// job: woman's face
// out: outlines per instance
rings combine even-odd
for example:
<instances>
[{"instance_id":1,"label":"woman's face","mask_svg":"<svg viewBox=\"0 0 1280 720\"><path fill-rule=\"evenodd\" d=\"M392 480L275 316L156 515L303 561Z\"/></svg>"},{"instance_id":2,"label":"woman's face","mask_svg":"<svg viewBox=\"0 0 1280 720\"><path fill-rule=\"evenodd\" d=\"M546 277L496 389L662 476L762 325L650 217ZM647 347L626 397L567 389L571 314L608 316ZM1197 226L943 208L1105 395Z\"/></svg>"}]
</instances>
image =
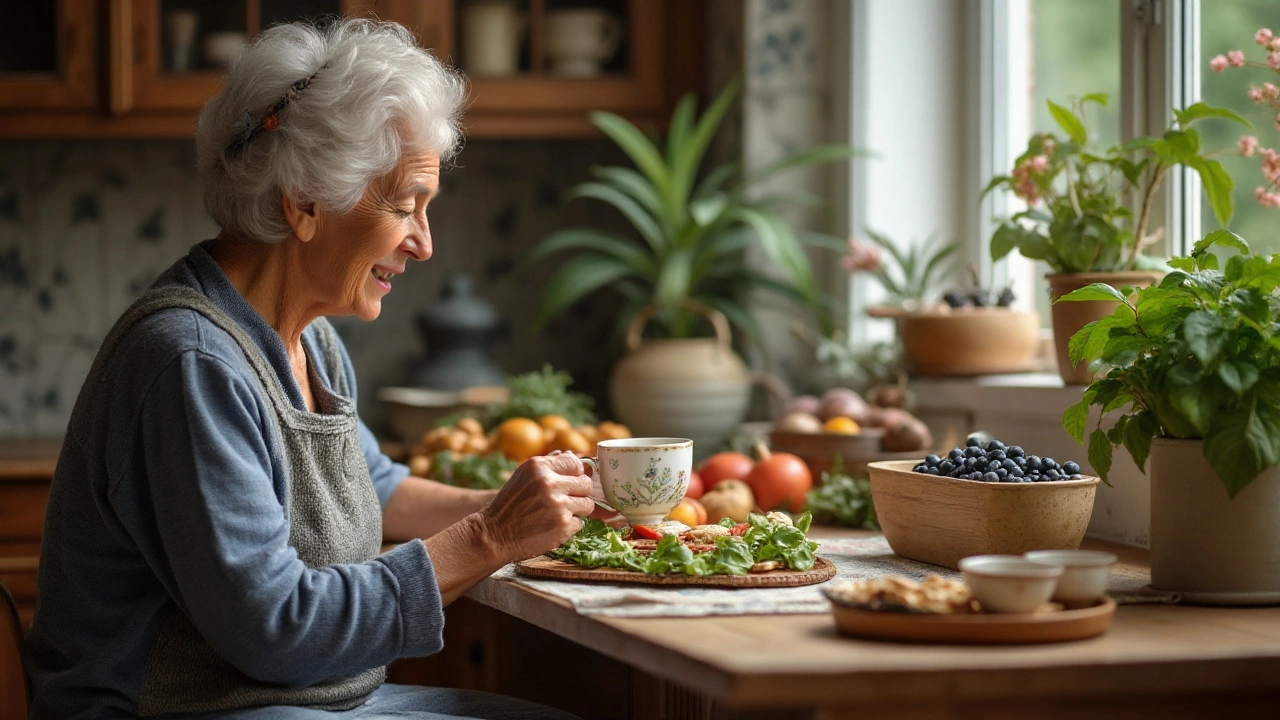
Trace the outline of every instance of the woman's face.
<instances>
[{"instance_id":1,"label":"woman's face","mask_svg":"<svg viewBox=\"0 0 1280 720\"><path fill-rule=\"evenodd\" d=\"M439 189L440 156L434 154L407 152L395 170L371 184L355 207L348 213L341 215L317 211L315 236L304 246L312 261L305 263L310 279L320 292L328 309L324 314L353 314L369 322L380 315L382 298L390 292L394 278L404 272L409 259L424 261L432 255L432 243L425 209Z\"/></svg>"}]
</instances>

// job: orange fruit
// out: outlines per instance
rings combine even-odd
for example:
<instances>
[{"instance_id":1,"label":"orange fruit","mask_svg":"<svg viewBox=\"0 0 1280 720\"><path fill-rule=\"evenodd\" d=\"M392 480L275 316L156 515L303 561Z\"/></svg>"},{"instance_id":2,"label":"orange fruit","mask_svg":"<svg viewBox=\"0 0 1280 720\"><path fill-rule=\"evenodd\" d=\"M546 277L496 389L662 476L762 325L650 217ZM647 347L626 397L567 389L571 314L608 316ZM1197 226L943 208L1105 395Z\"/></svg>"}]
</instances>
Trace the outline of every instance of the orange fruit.
<instances>
[{"instance_id":1,"label":"orange fruit","mask_svg":"<svg viewBox=\"0 0 1280 720\"><path fill-rule=\"evenodd\" d=\"M666 519L681 522L691 527L707 524L707 511L698 500L686 497L669 514Z\"/></svg>"},{"instance_id":2,"label":"orange fruit","mask_svg":"<svg viewBox=\"0 0 1280 720\"><path fill-rule=\"evenodd\" d=\"M497 431L497 448L510 459L522 462L533 456L542 454L546 445L543 428L536 422L530 419L517 417L506 420L499 425Z\"/></svg>"},{"instance_id":3,"label":"orange fruit","mask_svg":"<svg viewBox=\"0 0 1280 720\"><path fill-rule=\"evenodd\" d=\"M571 429L561 429L556 431L548 446L548 450L558 450L572 452L580 456L589 454L591 450L591 445L578 431Z\"/></svg>"},{"instance_id":4,"label":"orange fruit","mask_svg":"<svg viewBox=\"0 0 1280 720\"><path fill-rule=\"evenodd\" d=\"M565 429L572 429L572 425L565 417L554 414L547 414L538 419L538 424L543 428L555 431Z\"/></svg>"},{"instance_id":5,"label":"orange fruit","mask_svg":"<svg viewBox=\"0 0 1280 720\"><path fill-rule=\"evenodd\" d=\"M829 419L823 425L823 431L830 433L847 434L851 435L860 433L861 429L857 422L848 417L842 416L837 416Z\"/></svg>"},{"instance_id":6,"label":"orange fruit","mask_svg":"<svg viewBox=\"0 0 1280 720\"><path fill-rule=\"evenodd\" d=\"M624 425L618 423L605 421L599 424L597 428L600 440L609 439L624 439L633 437L631 431Z\"/></svg>"}]
</instances>

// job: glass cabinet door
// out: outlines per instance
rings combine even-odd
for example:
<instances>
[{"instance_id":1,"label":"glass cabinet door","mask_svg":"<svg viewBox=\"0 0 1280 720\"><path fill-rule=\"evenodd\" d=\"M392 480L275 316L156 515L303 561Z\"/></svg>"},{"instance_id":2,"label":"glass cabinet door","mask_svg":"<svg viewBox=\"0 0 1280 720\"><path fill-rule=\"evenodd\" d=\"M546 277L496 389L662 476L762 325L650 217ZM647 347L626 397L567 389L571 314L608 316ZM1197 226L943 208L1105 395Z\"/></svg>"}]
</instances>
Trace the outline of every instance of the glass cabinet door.
<instances>
[{"instance_id":1,"label":"glass cabinet door","mask_svg":"<svg viewBox=\"0 0 1280 720\"><path fill-rule=\"evenodd\" d=\"M97 26L97 3L93 0L43 0L6 3L4 23L0 23L0 111L29 110L63 110L93 108L97 99L95 48L95 34Z\"/></svg>"},{"instance_id":2,"label":"glass cabinet door","mask_svg":"<svg viewBox=\"0 0 1280 720\"><path fill-rule=\"evenodd\" d=\"M237 55L261 30L274 24L302 20L320 20L325 17L367 11L374 2L353 0L226 0L215 3L199 0L128 0L130 7L129 36L116 44L127 57L131 68L124 91L112 94L121 101L115 108L119 113L134 110L185 111L198 109L220 89L222 73Z\"/></svg>"}]
</instances>

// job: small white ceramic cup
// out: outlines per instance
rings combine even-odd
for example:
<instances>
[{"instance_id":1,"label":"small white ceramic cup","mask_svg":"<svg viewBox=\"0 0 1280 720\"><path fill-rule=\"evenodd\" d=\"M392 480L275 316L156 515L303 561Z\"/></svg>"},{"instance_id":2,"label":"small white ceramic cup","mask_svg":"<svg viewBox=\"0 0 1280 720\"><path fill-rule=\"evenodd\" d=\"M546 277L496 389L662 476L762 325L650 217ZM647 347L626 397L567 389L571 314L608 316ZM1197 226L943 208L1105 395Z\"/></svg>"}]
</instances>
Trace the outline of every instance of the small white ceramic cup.
<instances>
[{"instance_id":1,"label":"small white ceramic cup","mask_svg":"<svg viewBox=\"0 0 1280 720\"><path fill-rule=\"evenodd\" d=\"M1043 550L1024 553L1024 557L1030 561L1063 567L1064 571L1059 580L1052 599L1068 607L1080 607L1093 605L1104 595L1109 582L1112 568L1117 561L1117 556L1109 552L1082 550Z\"/></svg>"},{"instance_id":2,"label":"small white ceramic cup","mask_svg":"<svg viewBox=\"0 0 1280 720\"><path fill-rule=\"evenodd\" d=\"M683 498L688 488L693 456L693 441L685 438L648 437L608 440L597 442L597 457L582 458L583 462L591 465L606 502L633 524L655 524L661 522Z\"/></svg>"},{"instance_id":3,"label":"small white ceramic cup","mask_svg":"<svg viewBox=\"0 0 1280 720\"><path fill-rule=\"evenodd\" d=\"M1034 611L1050 599L1063 572L1063 567L1035 562L1014 555L979 555L960 559L959 566L974 596L984 611L1002 613L1028 613Z\"/></svg>"}]
</instances>

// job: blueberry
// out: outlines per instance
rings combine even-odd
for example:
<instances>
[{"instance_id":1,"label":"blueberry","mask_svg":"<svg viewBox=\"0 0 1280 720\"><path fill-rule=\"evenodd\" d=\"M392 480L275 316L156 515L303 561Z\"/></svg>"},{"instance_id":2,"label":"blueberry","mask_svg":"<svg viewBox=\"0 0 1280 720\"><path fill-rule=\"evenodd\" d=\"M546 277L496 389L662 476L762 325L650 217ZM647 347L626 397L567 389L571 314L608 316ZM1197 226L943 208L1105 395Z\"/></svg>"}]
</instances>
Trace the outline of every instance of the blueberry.
<instances>
[{"instance_id":1,"label":"blueberry","mask_svg":"<svg viewBox=\"0 0 1280 720\"><path fill-rule=\"evenodd\" d=\"M1006 483L1015 483L1019 482L1019 479L1014 477L1010 475L1005 475L1001 477L1000 481Z\"/></svg>"},{"instance_id":2,"label":"blueberry","mask_svg":"<svg viewBox=\"0 0 1280 720\"><path fill-rule=\"evenodd\" d=\"M964 453L965 457L971 458L980 456L984 452L979 448L975 446L970 446L965 448Z\"/></svg>"},{"instance_id":3,"label":"blueberry","mask_svg":"<svg viewBox=\"0 0 1280 720\"><path fill-rule=\"evenodd\" d=\"M1059 473L1056 469L1049 469L1045 474L1045 478L1049 481L1057 481L1062 479Z\"/></svg>"},{"instance_id":4,"label":"blueberry","mask_svg":"<svg viewBox=\"0 0 1280 720\"><path fill-rule=\"evenodd\" d=\"M1040 470L1044 467L1042 459L1036 455L1032 455L1027 458L1026 466L1033 470Z\"/></svg>"},{"instance_id":5,"label":"blueberry","mask_svg":"<svg viewBox=\"0 0 1280 720\"><path fill-rule=\"evenodd\" d=\"M987 446L987 451L994 450L1005 450L1007 446L1003 443L997 439L993 439Z\"/></svg>"},{"instance_id":6,"label":"blueberry","mask_svg":"<svg viewBox=\"0 0 1280 720\"><path fill-rule=\"evenodd\" d=\"M980 447L981 443L976 437L969 437L966 444L967 447Z\"/></svg>"},{"instance_id":7,"label":"blueberry","mask_svg":"<svg viewBox=\"0 0 1280 720\"><path fill-rule=\"evenodd\" d=\"M950 290L943 294L943 299L951 308L959 308L963 307L967 304L968 300L963 294L955 290Z\"/></svg>"},{"instance_id":8,"label":"blueberry","mask_svg":"<svg viewBox=\"0 0 1280 720\"><path fill-rule=\"evenodd\" d=\"M1019 482L1024 483L1029 483L1036 482L1030 478L1025 477L1021 477L1020 479L1019 477Z\"/></svg>"},{"instance_id":9,"label":"blueberry","mask_svg":"<svg viewBox=\"0 0 1280 720\"><path fill-rule=\"evenodd\" d=\"M1010 446L1007 451L1008 456L1016 458L1021 457L1025 457L1025 453L1023 449L1019 446Z\"/></svg>"},{"instance_id":10,"label":"blueberry","mask_svg":"<svg viewBox=\"0 0 1280 720\"><path fill-rule=\"evenodd\" d=\"M1080 467L1075 461L1068 461L1062 465L1062 471L1068 475L1076 475L1080 474Z\"/></svg>"},{"instance_id":11,"label":"blueberry","mask_svg":"<svg viewBox=\"0 0 1280 720\"><path fill-rule=\"evenodd\" d=\"M964 456L964 451L959 448L954 448L949 452L948 456L952 461L956 461L961 460Z\"/></svg>"},{"instance_id":12,"label":"blueberry","mask_svg":"<svg viewBox=\"0 0 1280 720\"><path fill-rule=\"evenodd\" d=\"M963 463L966 468L973 469L977 464L977 458L969 457L964 460L964 463Z\"/></svg>"},{"instance_id":13,"label":"blueberry","mask_svg":"<svg viewBox=\"0 0 1280 720\"><path fill-rule=\"evenodd\" d=\"M996 473L992 472L987 472L982 477L983 481L988 482L999 482L1000 478Z\"/></svg>"},{"instance_id":14,"label":"blueberry","mask_svg":"<svg viewBox=\"0 0 1280 720\"><path fill-rule=\"evenodd\" d=\"M1083 476L1079 474L1073 474L1067 479L1075 481L1077 480L1081 480Z\"/></svg>"},{"instance_id":15,"label":"blueberry","mask_svg":"<svg viewBox=\"0 0 1280 720\"><path fill-rule=\"evenodd\" d=\"M1014 458L1009 458L1020 468L1025 469L1027 466L1026 458L1022 457L1016 457Z\"/></svg>"},{"instance_id":16,"label":"blueberry","mask_svg":"<svg viewBox=\"0 0 1280 720\"><path fill-rule=\"evenodd\" d=\"M1012 472L1016 470L1019 470L1018 466L1014 460L1006 458L1001 465L1006 471Z\"/></svg>"},{"instance_id":17,"label":"blueberry","mask_svg":"<svg viewBox=\"0 0 1280 720\"><path fill-rule=\"evenodd\" d=\"M1026 475L1023 470L1015 467L1015 469L1009 471L1010 476L1015 477L1021 479Z\"/></svg>"},{"instance_id":18,"label":"blueberry","mask_svg":"<svg viewBox=\"0 0 1280 720\"><path fill-rule=\"evenodd\" d=\"M939 475L939 470L935 467L926 467L925 473L932 475Z\"/></svg>"},{"instance_id":19,"label":"blueberry","mask_svg":"<svg viewBox=\"0 0 1280 720\"><path fill-rule=\"evenodd\" d=\"M925 459L925 464L931 467L938 467L941 461L939 457L935 454L929 454Z\"/></svg>"},{"instance_id":20,"label":"blueberry","mask_svg":"<svg viewBox=\"0 0 1280 720\"><path fill-rule=\"evenodd\" d=\"M1042 466L1047 469L1050 468L1057 468L1058 464L1051 457L1045 457L1041 459Z\"/></svg>"},{"instance_id":21,"label":"blueberry","mask_svg":"<svg viewBox=\"0 0 1280 720\"><path fill-rule=\"evenodd\" d=\"M955 469L955 465L949 460L944 460L939 463L938 467L940 472L944 474L949 474Z\"/></svg>"},{"instance_id":22,"label":"blueberry","mask_svg":"<svg viewBox=\"0 0 1280 720\"><path fill-rule=\"evenodd\" d=\"M990 454L991 459L999 461L1003 461L1007 459L1007 455L1004 450L997 450Z\"/></svg>"},{"instance_id":23,"label":"blueberry","mask_svg":"<svg viewBox=\"0 0 1280 720\"><path fill-rule=\"evenodd\" d=\"M913 472L921 473L925 473L929 467L923 463L913 466Z\"/></svg>"}]
</instances>

